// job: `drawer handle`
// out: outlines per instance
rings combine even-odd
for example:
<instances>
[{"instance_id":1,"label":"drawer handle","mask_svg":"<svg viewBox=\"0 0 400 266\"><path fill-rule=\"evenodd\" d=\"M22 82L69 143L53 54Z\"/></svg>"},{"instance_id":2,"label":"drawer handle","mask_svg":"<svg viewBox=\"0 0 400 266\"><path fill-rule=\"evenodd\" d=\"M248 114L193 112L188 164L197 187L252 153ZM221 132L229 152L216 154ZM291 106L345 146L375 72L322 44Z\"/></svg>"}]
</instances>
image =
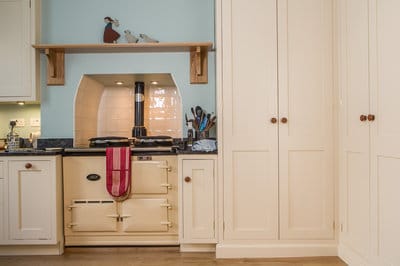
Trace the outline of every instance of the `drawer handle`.
<instances>
[{"instance_id":1,"label":"drawer handle","mask_svg":"<svg viewBox=\"0 0 400 266\"><path fill-rule=\"evenodd\" d=\"M69 205L67 208L68 211L72 211L73 208L77 208L79 206L73 205Z\"/></svg>"},{"instance_id":2,"label":"drawer handle","mask_svg":"<svg viewBox=\"0 0 400 266\"><path fill-rule=\"evenodd\" d=\"M161 225L167 225L170 229L172 227L172 223L168 221L166 222L160 222Z\"/></svg>"},{"instance_id":3,"label":"drawer handle","mask_svg":"<svg viewBox=\"0 0 400 266\"><path fill-rule=\"evenodd\" d=\"M160 207L166 207L168 209L172 209L172 208L171 204L167 203L162 203L164 204L160 204Z\"/></svg>"},{"instance_id":4,"label":"drawer handle","mask_svg":"<svg viewBox=\"0 0 400 266\"><path fill-rule=\"evenodd\" d=\"M286 117L282 117L284 118L281 118L281 123L286 124L288 120Z\"/></svg>"},{"instance_id":5,"label":"drawer handle","mask_svg":"<svg viewBox=\"0 0 400 266\"><path fill-rule=\"evenodd\" d=\"M186 176L184 179L184 180L186 183L190 183L192 179L190 178L192 177Z\"/></svg>"},{"instance_id":6,"label":"drawer handle","mask_svg":"<svg viewBox=\"0 0 400 266\"><path fill-rule=\"evenodd\" d=\"M158 168L163 169L165 169L169 172L173 171L172 170L171 166L169 166L159 165Z\"/></svg>"},{"instance_id":7,"label":"drawer handle","mask_svg":"<svg viewBox=\"0 0 400 266\"><path fill-rule=\"evenodd\" d=\"M26 163L25 166L26 169L31 169L32 168L32 164L30 163Z\"/></svg>"},{"instance_id":8,"label":"drawer handle","mask_svg":"<svg viewBox=\"0 0 400 266\"><path fill-rule=\"evenodd\" d=\"M277 118L274 117L270 119L270 121L272 124L276 124L277 122Z\"/></svg>"},{"instance_id":9,"label":"drawer handle","mask_svg":"<svg viewBox=\"0 0 400 266\"><path fill-rule=\"evenodd\" d=\"M172 185L167 183L163 184L160 184L161 187L165 187L170 190L172 189Z\"/></svg>"}]
</instances>

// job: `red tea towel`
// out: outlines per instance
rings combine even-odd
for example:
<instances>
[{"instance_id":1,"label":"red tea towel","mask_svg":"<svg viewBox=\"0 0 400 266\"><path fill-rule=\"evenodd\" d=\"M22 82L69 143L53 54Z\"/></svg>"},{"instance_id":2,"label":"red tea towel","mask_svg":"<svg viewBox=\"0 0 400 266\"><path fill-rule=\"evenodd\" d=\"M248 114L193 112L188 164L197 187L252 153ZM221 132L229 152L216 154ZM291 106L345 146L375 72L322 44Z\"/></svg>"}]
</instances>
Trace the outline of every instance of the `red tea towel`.
<instances>
[{"instance_id":1,"label":"red tea towel","mask_svg":"<svg viewBox=\"0 0 400 266\"><path fill-rule=\"evenodd\" d=\"M120 201L124 200L128 197L130 192L131 178L131 160L130 162L131 154L130 147L106 147L106 187L108 192L115 200Z\"/></svg>"}]
</instances>

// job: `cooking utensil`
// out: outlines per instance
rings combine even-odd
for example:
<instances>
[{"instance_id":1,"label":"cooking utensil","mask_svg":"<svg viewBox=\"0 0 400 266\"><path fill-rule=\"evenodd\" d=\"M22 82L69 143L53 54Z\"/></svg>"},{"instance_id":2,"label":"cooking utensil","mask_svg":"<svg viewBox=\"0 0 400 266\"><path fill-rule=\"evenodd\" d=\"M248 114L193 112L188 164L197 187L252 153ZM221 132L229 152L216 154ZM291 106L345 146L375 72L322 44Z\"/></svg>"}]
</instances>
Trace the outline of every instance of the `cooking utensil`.
<instances>
[{"instance_id":1,"label":"cooking utensil","mask_svg":"<svg viewBox=\"0 0 400 266\"><path fill-rule=\"evenodd\" d=\"M214 126L215 124L216 116L213 116L213 117L209 119L206 127L204 130L208 130Z\"/></svg>"},{"instance_id":2,"label":"cooking utensil","mask_svg":"<svg viewBox=\"0 0 400 266\"><path fill-rule=\"evenodd\" d=\"M194 118L196 118L196 114L193 107L191 107L191 111L193 115Z\"/></svg>"},{"instance_id":3,"label":"cooking utensil","mask_svg":"<svg viewBox=\"0 0 400 266\"><path fill-rule=\"evenodd\" d=\"M195 109L196 117L197 117L201 118L203 114L203 110L200 106L196 106Z\"/></svg>"},{"instance_id":4,"label":"cooking utensil","mask_svg":"<svg viewBox=\"0 0 400 266\"><path fill-rule=\"evenodd\" d=\"M204 112L203 114L203 118L202 118L199 130L202 131L206 128L208 121L207 116L204 116Z\"/></svg>"},{"instance_id":5,"label":"cooking utensil","mask_svg":"<svg viewBox=\"0 0 400 266\"><path fill-rule=\"evenodd\" d=\"M187 124L188 126L188 122L189 122L187 114L185 113L186 126Z\"/></svg>"}]
</instances>

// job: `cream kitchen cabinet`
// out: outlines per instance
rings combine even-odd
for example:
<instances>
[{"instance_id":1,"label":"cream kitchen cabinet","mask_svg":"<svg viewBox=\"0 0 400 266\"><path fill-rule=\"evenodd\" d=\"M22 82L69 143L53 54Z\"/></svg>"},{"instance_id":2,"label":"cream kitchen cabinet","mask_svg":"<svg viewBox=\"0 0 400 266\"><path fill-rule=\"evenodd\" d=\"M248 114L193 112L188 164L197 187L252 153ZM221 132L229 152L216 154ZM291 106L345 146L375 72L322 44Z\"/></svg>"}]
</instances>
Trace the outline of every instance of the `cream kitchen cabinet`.
<instances>
[{"instance_id":1,"label":"cream kitchen cabinet","mask_svg":"<svg viewBox=\"0 0 400 266\"><path fill-rule=\"evenodd\" d=\"M180 222L181 220L180 237L181 251L214 251L217 240L216 227L217 208L216 207L216 190L217 186L216 173L217 168L216 163L217 155L180 155L178 159L179 164L180 204Z\"/></svg>"},{"instance_id":2,"label":"cream kitchen cabinet","mask_svg":"<svg viewBox=\"0 0 400 266\"><path fill-rule=\"evenodd\" d=\"M2 189L9 193L5 199L7 205L5 210L3 222L6 226L2 225L5 231L5 235L1 244L5 244L5 246L0 245L0 254L63 254L62 219L62 203L61 156L11 156L4 159L3 166L7 167L5 178L3 180L7 187Z\"/></svg>"},{"instance_id":3,"label":"cream kitchen cabinet","mask_svg":"<svg viewBox=\"0 0 400 266\"><path fill-rule=\"evenodd\" d=\"M2 45L0 51L0 102L17 101L38 101L38 84L39 80L38 73L39 69L38 62L38 52L31 46L39 39L40 15L40 0L0 0L0 23L2 26L0 29L0 35L2 39Z\"/></svg>"},{"instance_id":4,"label":"cream kitchen cabinet","mask_svg":"<svg viewBox=\"0 0 400 266\"><path fill-rule=\"evenodd\" d=\"M4 161L0 159L0 244L1 244L5 241L6 235L5 233L7 229L5 226L7 225L5 217L6 217L6 202L8 194L8 190L6 188L6 180L5 178L6 174L5 169L6 171L6 166Z\"/></svg>"},{"instance_id":5,"label":"cream kitchen cabinet","mask_svg":"<svg viewBox=\"0 0 400 266\"><path fill-rule=\"evenodd\" d=\"M217 257L336 255L334 221L334 209L333 106L333 14L334 0L259 0L253 1L231 0L217 2L217 50L222 51L217 59L217 69L219 93L218 100L220 122L219 127L220 174L223 178L223 221L220 226L223 230L217 249Z\"/></svg>"},{"instance_id":6,"label":"cream kitchen cabinet","mask_svg":"<svg viewBox=\"0 0 400 266\"><path fill-rule=\"evenodd\" d=\"M400 74L400 38L398 33L400 2L387 0L340 0L338 4L340 26L339 31L339 45L340 125L340 214L339 256L350 265L376 265L383 266L400 265L400 258L398 247L400 217L398 209L400 180L400 116L398 78Z\"/></svg>"}]
</instances>

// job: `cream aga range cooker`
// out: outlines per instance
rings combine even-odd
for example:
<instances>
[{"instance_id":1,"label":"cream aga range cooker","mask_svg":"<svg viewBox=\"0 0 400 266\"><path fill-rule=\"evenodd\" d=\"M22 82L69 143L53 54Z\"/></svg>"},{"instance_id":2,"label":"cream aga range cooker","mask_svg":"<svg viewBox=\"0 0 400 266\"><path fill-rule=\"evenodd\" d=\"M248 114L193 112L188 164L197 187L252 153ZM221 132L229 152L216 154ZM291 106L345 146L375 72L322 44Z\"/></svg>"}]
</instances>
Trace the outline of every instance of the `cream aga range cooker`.
<instances>
[{"instance_id":1,"label":"cream aga range cooker","mask_svg":"<svg viewBox=\"0 0 400 266\"><path fill-rule=\"evenodd\" d=\"M106 189L106 163L105 156L65 156L63 160L64 178L64 229L66 246L83 245L178 245L178 228L177 159L176 155L132 156L132 183L130 196L122 202L116 202L108 193Z\"/></svg>"}]
</instances>

